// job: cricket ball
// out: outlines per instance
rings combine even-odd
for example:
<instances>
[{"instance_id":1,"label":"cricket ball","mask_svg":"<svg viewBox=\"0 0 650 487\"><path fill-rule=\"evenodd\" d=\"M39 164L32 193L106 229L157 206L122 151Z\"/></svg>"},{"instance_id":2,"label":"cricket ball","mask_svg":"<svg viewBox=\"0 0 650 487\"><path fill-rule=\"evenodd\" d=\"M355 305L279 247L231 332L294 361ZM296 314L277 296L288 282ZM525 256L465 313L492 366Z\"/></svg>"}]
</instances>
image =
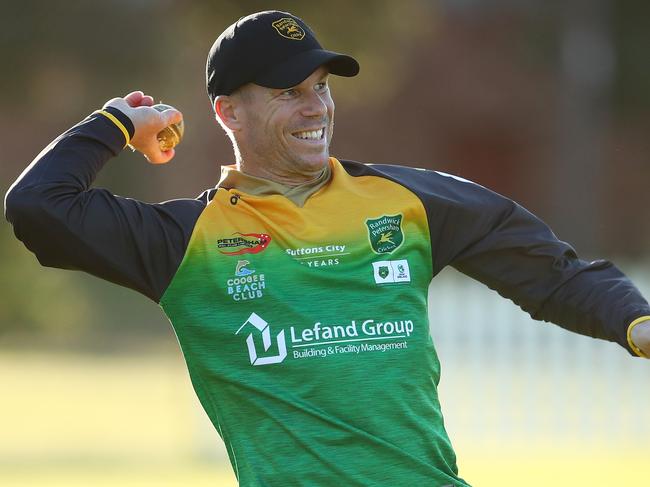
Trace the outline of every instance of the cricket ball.
<instances>
[{"instance_id":1,"label":"cricket ball","mask_svg":"<svg viewBox=\"0 0 650 487\"><path fill-rule=\"evenodd\" d=\"M181 142L184 134L184 123L182 119L179 123L172 124L166 127L156 135L161 149L163 151L170 150ZM161 112L168 109L173 109L174 107L159 102L151 107Z\"/></svg>"}]
</instances>

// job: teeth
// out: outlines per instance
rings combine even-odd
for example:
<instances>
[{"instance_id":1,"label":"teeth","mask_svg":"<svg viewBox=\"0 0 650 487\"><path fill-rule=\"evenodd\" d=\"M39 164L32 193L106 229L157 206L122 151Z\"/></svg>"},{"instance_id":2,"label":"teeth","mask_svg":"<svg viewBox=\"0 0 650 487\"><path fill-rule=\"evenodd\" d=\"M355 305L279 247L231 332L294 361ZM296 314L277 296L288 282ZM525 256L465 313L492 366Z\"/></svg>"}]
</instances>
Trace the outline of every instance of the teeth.
<instances>
[{"instance_id":1,"label":"teeth","mask_svg":"<svg viewBox=\"0 0 650 487\"><path fill-rule=\"evenodd\" d=\"M324 133L324 128L314 131L308 131L298 132L294 134L294 136L300 139L307 140L318 140L322 138Z\"/></svg>"}]
</instances>

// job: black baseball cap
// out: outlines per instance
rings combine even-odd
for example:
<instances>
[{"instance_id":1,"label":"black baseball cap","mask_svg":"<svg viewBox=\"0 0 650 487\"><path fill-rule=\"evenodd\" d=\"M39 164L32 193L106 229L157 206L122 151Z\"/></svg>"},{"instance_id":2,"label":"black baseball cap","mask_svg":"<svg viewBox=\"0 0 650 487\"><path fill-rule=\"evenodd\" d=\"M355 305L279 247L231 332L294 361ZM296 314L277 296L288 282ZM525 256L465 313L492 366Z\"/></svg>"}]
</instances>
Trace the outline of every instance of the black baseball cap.
<instances>
[{"instance_id":1,"label":"black baseball cap","mask_svg":"<svg viewBox=\"0 0 650 487\"><path fill-rule=\"evenodd\" d=\"M241 18L229 27L217 38L209 52L206 69L207 92L213 105L217 95L229 95L238 88L250 82L269 88L287 88L299 84L321 65L326 65L332 74L349 77L357 75L359 71L359 63L350 56L322 49L311 29L299 18L287 12L273 10L255 13Z\"/></svg>"}]
</instances>

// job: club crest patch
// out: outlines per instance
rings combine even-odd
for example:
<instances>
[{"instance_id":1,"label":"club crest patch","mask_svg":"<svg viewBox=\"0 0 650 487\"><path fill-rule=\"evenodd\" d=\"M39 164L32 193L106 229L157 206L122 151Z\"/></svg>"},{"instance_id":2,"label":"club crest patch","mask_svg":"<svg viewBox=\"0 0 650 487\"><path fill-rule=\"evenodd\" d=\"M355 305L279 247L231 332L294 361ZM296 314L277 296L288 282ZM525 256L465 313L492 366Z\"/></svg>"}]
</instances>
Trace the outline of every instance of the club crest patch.
<instances>
[{"instance_id":1,"label":"club crest patch","mask_svg":"<svg viewBox=\"0 0 650 487\"><path fill-rule=\"evenodd\" d=\"M292 18L282 18L273 22L272 25L281 36L293 40L302 40L305 36L305 32L303 28Z\"/></svg>"},{"instance_id":2,"label":"club crest patch","mask_svg":"<svg viewBox=\"0 0 650 487\"><path fill-rule=\"evenodd\" d=\"M390 267L386 265L380 265L382 266L378 266L377 271L378 275L383 279L387 278L390 272Z\"/></svg>"},{"instance_id":3,"label":"club crest patch","mask_svg":"<svg viewBox=\"0 0 650 487\"><path fill-rule=\"evenodd\" d=\"M395 215L386 215L373 219L368 219L365 221L368 231L368 236L371 247L374 252L380 254L390 253L397 249L404 241L404 237L401 225L403 216L400 214Z\"/></svg>"}]
</instances>

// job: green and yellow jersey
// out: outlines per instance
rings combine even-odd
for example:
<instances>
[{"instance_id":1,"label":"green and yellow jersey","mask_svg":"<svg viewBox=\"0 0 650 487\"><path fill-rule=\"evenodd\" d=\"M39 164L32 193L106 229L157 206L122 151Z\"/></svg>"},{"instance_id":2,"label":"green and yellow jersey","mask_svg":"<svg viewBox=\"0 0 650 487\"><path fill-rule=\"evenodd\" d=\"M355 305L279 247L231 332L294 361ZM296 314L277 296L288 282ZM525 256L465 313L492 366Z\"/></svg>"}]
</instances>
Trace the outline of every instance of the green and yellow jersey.
<instances>
[{"instance_id":1,"label":"green and yellow jersey","mask_svg":"<svg viewBox=\"0 0 650 487\"><path fill-rule=\"evenodd\" d=\"M545 224L517 204L477 184L442 173L388 165L371 165L331 158L321 177L302 187L288 188L225 168L221 182L198 198L151 204L114 196L109 191L89 188L96 174L124 146L124 135L109 118L95 113L52 143L13 186L6 199L7 215L19 237L44 265L80 269L138 291L159 303L175 329L197 395L225 444L241 486L385 486L468 486L458 475L455 456L445 429L436 389L441 371L429 330L428 290L433 278L448 264L480 281L516 303L536 319L551 321L578 333L614 341L634 353L626 335L629 323L650 313L647 302L625 276L608 261L582 262L569 245L558 240ZM132 134L132 123L114 108L112 114Z\"/></svg>"}]
</instances>

